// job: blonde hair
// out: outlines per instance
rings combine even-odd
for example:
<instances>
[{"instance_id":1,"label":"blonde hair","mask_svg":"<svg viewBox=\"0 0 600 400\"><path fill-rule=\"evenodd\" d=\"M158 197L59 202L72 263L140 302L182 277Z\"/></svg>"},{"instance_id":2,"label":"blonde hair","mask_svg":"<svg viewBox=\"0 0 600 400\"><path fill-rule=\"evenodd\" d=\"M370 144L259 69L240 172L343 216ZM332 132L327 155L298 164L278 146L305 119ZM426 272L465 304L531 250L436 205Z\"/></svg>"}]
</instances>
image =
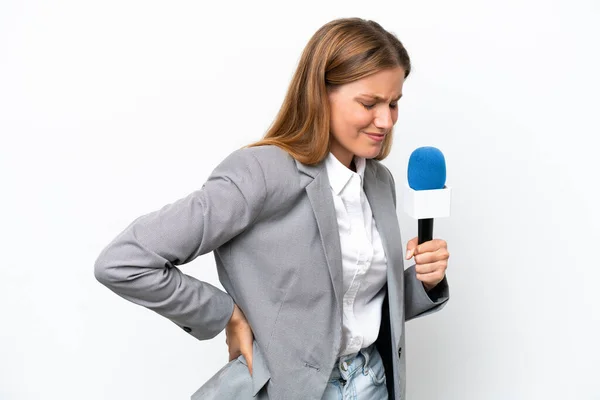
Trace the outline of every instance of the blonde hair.
<instances>
[{"instance_id":1,"label":"blonde hair","mask_svg":"<svg viewBox=\"0 0 600 400\"><path fill-rule=\"evenodd\" d=\"M283 149L303 164L317 164L325 158L329 150L330 136L330 111L327 90L362 78L387 68L402 67L408 77L411 67L409 57L404 47L395 35L385 30L377 22L356 18L346 18L331 21L320 28L312 37L304 49L297 68L289 86L285 99L275 119L261 141L246 146L275 145ZM390 153L393 135L387 135L377 159L382 160Z\"/></svg>"}]
</instances>

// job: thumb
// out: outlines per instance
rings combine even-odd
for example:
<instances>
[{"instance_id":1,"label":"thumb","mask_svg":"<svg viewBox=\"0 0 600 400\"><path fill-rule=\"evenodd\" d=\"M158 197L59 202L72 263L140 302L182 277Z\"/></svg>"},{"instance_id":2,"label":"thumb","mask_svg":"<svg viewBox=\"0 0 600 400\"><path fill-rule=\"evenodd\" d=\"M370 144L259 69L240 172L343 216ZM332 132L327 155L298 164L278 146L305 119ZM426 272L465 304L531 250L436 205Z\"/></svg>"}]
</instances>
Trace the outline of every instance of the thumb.
<instances>
[{"instance_id":1,"label":"thumb","mask_svg":"<svg viewBox=\"0 0 600 400\"><path fill-rule=\"evenodd\" d=\"M407 248L406 257L407 260L411 258L414 254L415 251L418 244L418 237L414 237L414 238L410 240L407 244Z\"/></svg>"},{"instance_id":2,"label":"thumb","mask_svg":"<svg viewBox=\"0 0 600 400\"><path fill-rule=\"evenodd\" d=\"M252 357L251 355L248 359L247 364L248 362L248 367L250 375L254 374L253 373L252 361Z\"/></svg>"},{"instance_id":3,"label":"thumb","mask_svg":"<svg viewBox=\"0 0 600 400\"><path fill-rule=\"evenodd\" d=\"M252 348L250 348L250 350L245 351L244 354L244 358L246 359L247 365L250 375L252 375L253 371L253 355Z\"/></svg>"},{"instance_id":4,"label":"thumb","mask_svg":"<svg viewBox=\"0 0 600 400\"><path fill-rule=\"evenodd\" d=\"M243 347L241 351L245 358L250 375L252 375L253 371L253 335L251 332L248 336L243 339L244 341Z\"/></svg>"}]
</instances>

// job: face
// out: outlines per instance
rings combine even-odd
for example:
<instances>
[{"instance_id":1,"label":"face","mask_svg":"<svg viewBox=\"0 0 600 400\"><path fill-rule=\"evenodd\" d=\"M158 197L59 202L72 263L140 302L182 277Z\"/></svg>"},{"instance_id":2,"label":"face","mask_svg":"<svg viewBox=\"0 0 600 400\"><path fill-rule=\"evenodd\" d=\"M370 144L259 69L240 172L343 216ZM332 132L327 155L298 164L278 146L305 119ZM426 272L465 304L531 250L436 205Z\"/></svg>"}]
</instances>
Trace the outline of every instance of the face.
<instances>
[{"instance_id":1,"label":"face","mask_svg":"<svg viewBox=\"0 0 600 400\"><path fill-rule=\"evenodd\" d=\"M332 133L330 151L340 162L349 167L354 156L373 158L380 154L385 136L391 134L392 129L398 118L398 101L401 97L405 70L400 67L390 69L386 69L356 81L339 86L328 92L331 114L330 128Z\"/></svg>"}]
</instances>

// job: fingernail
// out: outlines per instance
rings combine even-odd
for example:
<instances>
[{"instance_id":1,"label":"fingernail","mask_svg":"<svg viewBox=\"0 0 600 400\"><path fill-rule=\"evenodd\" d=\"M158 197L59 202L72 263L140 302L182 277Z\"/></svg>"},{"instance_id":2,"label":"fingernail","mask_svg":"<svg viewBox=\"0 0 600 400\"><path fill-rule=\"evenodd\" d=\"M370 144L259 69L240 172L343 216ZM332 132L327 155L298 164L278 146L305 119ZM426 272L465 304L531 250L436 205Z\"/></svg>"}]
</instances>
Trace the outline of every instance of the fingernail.
<instances>
[{"instance_id":1,"label":"fingernail","mask_svg":"<svg viewBox=\"0 0 600 400\"><path fill-rule=\"evenodd\" d=\"M410 259L412 255L412 252L414 251L410 250L409 250L406 255L406 259Z\"/></svg>"}]
</instances>

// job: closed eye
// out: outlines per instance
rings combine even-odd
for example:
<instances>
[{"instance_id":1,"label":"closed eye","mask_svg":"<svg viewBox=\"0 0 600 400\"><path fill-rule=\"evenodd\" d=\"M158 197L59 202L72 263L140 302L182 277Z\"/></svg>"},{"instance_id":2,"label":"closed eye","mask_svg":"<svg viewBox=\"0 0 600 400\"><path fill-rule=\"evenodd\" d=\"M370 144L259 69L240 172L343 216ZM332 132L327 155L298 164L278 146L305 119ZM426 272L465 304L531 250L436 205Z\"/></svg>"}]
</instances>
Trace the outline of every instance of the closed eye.
<instances>
[{"instance_id":1,"label":"closed eye","mask_svg":"<svg viewBox=\"0 0 600 400\"><path fill-rule=\"evenodd\" d=\"M367 104L361 103L365 109L370 110L377 104ZM392 109L396 109L398 105L398 103L390 103L389 107Z\"/></svg>"}]
</instances>

